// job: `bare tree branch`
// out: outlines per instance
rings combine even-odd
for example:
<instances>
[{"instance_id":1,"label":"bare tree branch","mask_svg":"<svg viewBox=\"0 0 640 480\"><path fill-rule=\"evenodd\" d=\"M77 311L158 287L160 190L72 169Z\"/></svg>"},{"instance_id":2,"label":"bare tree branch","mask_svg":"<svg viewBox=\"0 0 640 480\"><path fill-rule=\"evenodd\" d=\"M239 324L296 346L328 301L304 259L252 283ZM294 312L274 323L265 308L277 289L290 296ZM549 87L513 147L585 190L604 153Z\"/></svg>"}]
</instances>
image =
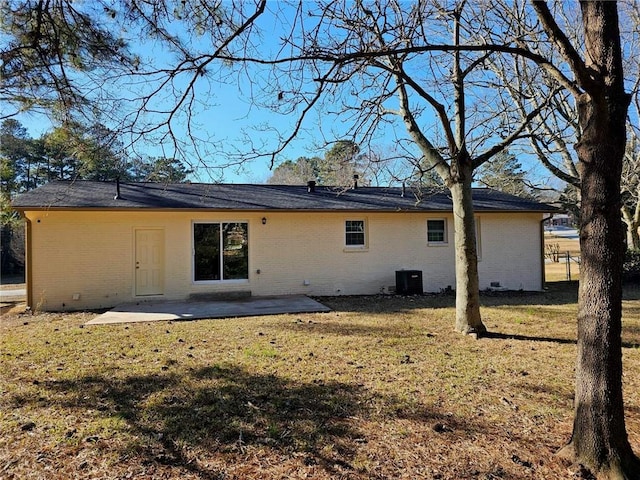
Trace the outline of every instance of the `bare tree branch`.
<instances>
[{"instance_id":1,"label":"bare tree branch","mask_svg":"<svg viewBox=\"0 0 640 480\"><path fill-rule=\"evenodd\" d=\"M568 63L577 79L579 85L586 90L590 91L597 85L593 81L593 77L596 73L587 68L583 60L573 46L565 34L559 27L556 22L545 1L541 0L534 0L532 3L533 7L537 14L545 31L551 40L557 47L560 53Z\"/></svg>"}]
</instances>

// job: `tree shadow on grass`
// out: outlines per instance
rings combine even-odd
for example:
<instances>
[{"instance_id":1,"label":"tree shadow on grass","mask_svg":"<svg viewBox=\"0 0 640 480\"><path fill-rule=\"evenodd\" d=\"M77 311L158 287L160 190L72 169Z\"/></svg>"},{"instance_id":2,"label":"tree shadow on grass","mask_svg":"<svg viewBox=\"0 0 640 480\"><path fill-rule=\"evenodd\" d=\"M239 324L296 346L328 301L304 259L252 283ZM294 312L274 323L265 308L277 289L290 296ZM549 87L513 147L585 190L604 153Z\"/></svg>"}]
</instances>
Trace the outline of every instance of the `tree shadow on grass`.
<instances>
[{"instance_id":1,"label":"tree shadow on grass","mask_svg":"<svg viewBox=\"0 0 640 480\"><path fill-rule=\"evenodd\" d=\"M498 332L486 332L481 338L491 339L506 340L528 341L537 342L548 342L566 345L567 344L577 344L576 339L572 339L541 336L530 336L518 334L513 334ZM632 349L640 347L640 344L632 341L622 341L622 347Z\"/></svg>"},{"instance_id":2,"label":"tree shadow on grass","mask_svg":"<svg viewBox=\"0 0 640 480\"><path fill-rule=\"evenodd\" d=\"M513 334L498 332L489 332L484 333L481 338L491 339L506 340L531 341L536 342L548 342L560 344L575 344L577 343L575 339L570 339L553 337L539 336L532 336L517 334Z\"/></svg>"},{"instance_id":3,"label":"tree shadow on grass","mask_svg":"<svg viewBox=\"0 0 640 480\"><path fill-rule=\"evenodd\" d=\"M133 376L120 379L91 376L79 379L50 382L46 385L56 393L53 402L63 408L76 408L96 410L106 417L116 417L125 421L133 438L143 438L143 443L125 447L144 463L159 463L196 473L202 478L215 479L225 477L226 473L210 466L208 462L194 461L193 450L210 455L222 455L226 464L240 461L247 448L266 449L279 452L279 457L301 457L305 466L313 465L334 476L357 471L352 463L364 435L357 427L358 419L379 415L395 418L409 418L425 422L437 422L446 416L418 402L373 394L362 386L338 382L294 383L275 375L257 375L235 366L226 365L200 368L181 375L169 373L158 375ZM447 415L447 421L461 436L485 429L483 425L469 424Z\"/></svg>"},{"instance_id":4,"label":"tree shadow on grass","mask_svg":"<svg viewBox=\"0 0 640 480\"><path fill-rule=\"evenodd\" d=\"M422 295L405 296L397 295L349 296L327 297L316 297L317 300L338 312L343 311L369 313L395 313L410 312L417 309L426 309L451 308L455 307L455 292L443 292L441 293L426 293ZM574 281L568 282L549 282L544 291L498 291L484 290L480 292L481 307L519 306L524 307L535 305L541 305L556 306L574 304L578 302L578 282ZM623 291L623 300L631 301L640 300L640 284L625 284Z\"/></svg>"},{"instance_id":5,"label":"tree shadow on grass","mask_svg":"<svg viewBox=\"0 0 640 480\"><path fill-rule=\"evenodd\" d=\"M640 325L636 324L629 324L624 320L624 316L623 314L622 327L623 346L629 348L640 348Z\"/></svg>"},{"instance_id":6,"label":"tree shadow on grass","mask_svg":"<svg viewBox=\"0 0 640 480\"><path fill-rule=\"evenodd\" d=\"M442 293L426 293L422 295L404 296L396 295L354 296L326 297L318 297L317 300L326 305L335 311L344 311L368 313L395 313L410 312L417 309L427 309L450 308L455 307L455 292L444 292ZM577 302L577 282L557 282L543 291L480 291L480 297L481 307L518 306L543 305L565 305Z\"/></svg>"},{"instance_id":7,"label":"tree shadow on grass","mask_svg":"<svg viewBox=\"0 0 640 480\"><path fill-rule=\"evenodd\" d=\"M632 282L627 281L623 281L623 299L628 300L640 300L640 282L636 281Z\"/></svg>"}]
</instances>

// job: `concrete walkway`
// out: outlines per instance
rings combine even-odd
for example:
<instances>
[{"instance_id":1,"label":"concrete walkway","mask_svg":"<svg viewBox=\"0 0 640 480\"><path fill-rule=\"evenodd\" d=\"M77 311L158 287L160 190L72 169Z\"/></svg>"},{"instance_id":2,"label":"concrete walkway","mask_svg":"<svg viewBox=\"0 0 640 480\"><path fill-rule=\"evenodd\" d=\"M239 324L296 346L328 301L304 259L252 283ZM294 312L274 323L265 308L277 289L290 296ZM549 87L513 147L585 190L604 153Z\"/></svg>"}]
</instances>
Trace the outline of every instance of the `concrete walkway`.
<instances>
[{"instance_id":1,"label":"concrete walkway","mask_svg":"<svg viewBox=\"0 0 640 480\"><path fill-rule=\"evenodd\" d=\"M221 301L160 301L123 304L88 321L85 325L95 325L140 322L224 318L267 315L324 312L330 312L329 308L310 298L302 295L287 295L289 296L266 297L251 297L239 300Z\"/></svg>"},{"instance_id":2,"label":"concrete walkway","mask_svg":"<svg viewBox=\"0 0 640 480\"><path fill-rule=\"evenodd\" d=\"M0 289L0 300L5 301L13 301L24 300L26 297L26 288L18 288L16 289Z\"/></svg>"}]
</instances>

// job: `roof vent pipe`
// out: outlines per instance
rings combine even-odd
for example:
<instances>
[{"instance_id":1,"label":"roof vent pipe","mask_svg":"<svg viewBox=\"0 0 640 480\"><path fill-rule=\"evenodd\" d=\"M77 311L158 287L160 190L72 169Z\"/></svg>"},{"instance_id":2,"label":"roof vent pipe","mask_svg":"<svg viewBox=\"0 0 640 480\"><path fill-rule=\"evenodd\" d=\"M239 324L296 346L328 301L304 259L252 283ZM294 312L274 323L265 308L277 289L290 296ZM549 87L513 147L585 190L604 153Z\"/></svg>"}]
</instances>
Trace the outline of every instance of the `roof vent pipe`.
<instances>
[{"instance_id":1,"label":"roof vent pipe","mask_svg":"<svg viewBox=\"0 0 640 480\"><path fill-rule=\"evenodd\" d=\"M308 193L313 193L315 192L316 182L314 181L308 181L307 183Z\"/></svg>"},{"instance_id":2,"label":"roof vent pipe","mask_svg":"<svg viewBox=\"0 0 640 480\"><path fill-rule=\"evenodd\" d=\"M405 197L405 182L402 182L401 197Z\"/></svg>"},{"instance_id":3,"label":"roof vent pipe","mask_svg":"<svg viewBox=\"0 0 640 480\"><path fill-rule=\"evenodd\" d=\"M358 182L359 176L358 174L354 174L353 177L353 189L357 189L358 187Z\"/></svg>"},{"instance_id":4,"label":"roof vent pipe","mask_svg":"<svg viewBox=\"0 0 640 480\"><path fill-rule=\"evenodd\" d=\"M116 195L114 196L114 200L117 200L121 198L120 191L120 179L118 176L116 179Z\"/></svg>"}]
</instances>

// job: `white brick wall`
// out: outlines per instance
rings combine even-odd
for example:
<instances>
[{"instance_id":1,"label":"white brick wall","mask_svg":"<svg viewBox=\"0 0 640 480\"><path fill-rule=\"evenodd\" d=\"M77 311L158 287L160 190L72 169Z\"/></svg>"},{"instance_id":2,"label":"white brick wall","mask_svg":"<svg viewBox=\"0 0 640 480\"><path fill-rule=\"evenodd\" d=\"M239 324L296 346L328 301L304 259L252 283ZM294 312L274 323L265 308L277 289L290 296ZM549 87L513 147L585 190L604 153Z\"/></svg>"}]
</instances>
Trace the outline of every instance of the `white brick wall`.
<instances>
[{"instance_id":1,"label":"white brick wall","mask_svg":"<svg viewBox=\"0 0 640 480\"><path fill-rule=\"evenodd\" d=\"M542 218L541 214L499 215L480 214L482 259L479 263L480 289L489 288L492 282L499 282L501 286L514 290L540 290L542 285L541 235L540 222Z\"/></svg>"},{"instance_id":2,"label":"white brick wall","mask_svg":"<svg viewBox=\"0 0 640 480\"><path fill-rule=\"evenodd\" d=\"M402 269L422 270L424 291L436 292L448 286L455 287L452 215L416 213L346 213L246 212L224 213L198 211L192 212L26 212L32 226L31 269L33 308L56 310L111 307L122 302L148 299L135 296L134 278L135 264L135 230L141 228L161 228L165 236L165 299L183 299L194 293L249 290L255 295L297 294L328 295L375 294L395 285L395 271ZM480 286L483 290L495 281L510 289L538 290L541 285L540 214L480 214L481 238ZM192 283L192 225L193 221L245 221L249 223L249 281L197 284ZM351 249L345 246L344 232L346 220L365 220L367 229L367 248ZM426 218L446 218L449 243L442 246L428 246L426 239Z\"/></svg>"}]
</instances>

